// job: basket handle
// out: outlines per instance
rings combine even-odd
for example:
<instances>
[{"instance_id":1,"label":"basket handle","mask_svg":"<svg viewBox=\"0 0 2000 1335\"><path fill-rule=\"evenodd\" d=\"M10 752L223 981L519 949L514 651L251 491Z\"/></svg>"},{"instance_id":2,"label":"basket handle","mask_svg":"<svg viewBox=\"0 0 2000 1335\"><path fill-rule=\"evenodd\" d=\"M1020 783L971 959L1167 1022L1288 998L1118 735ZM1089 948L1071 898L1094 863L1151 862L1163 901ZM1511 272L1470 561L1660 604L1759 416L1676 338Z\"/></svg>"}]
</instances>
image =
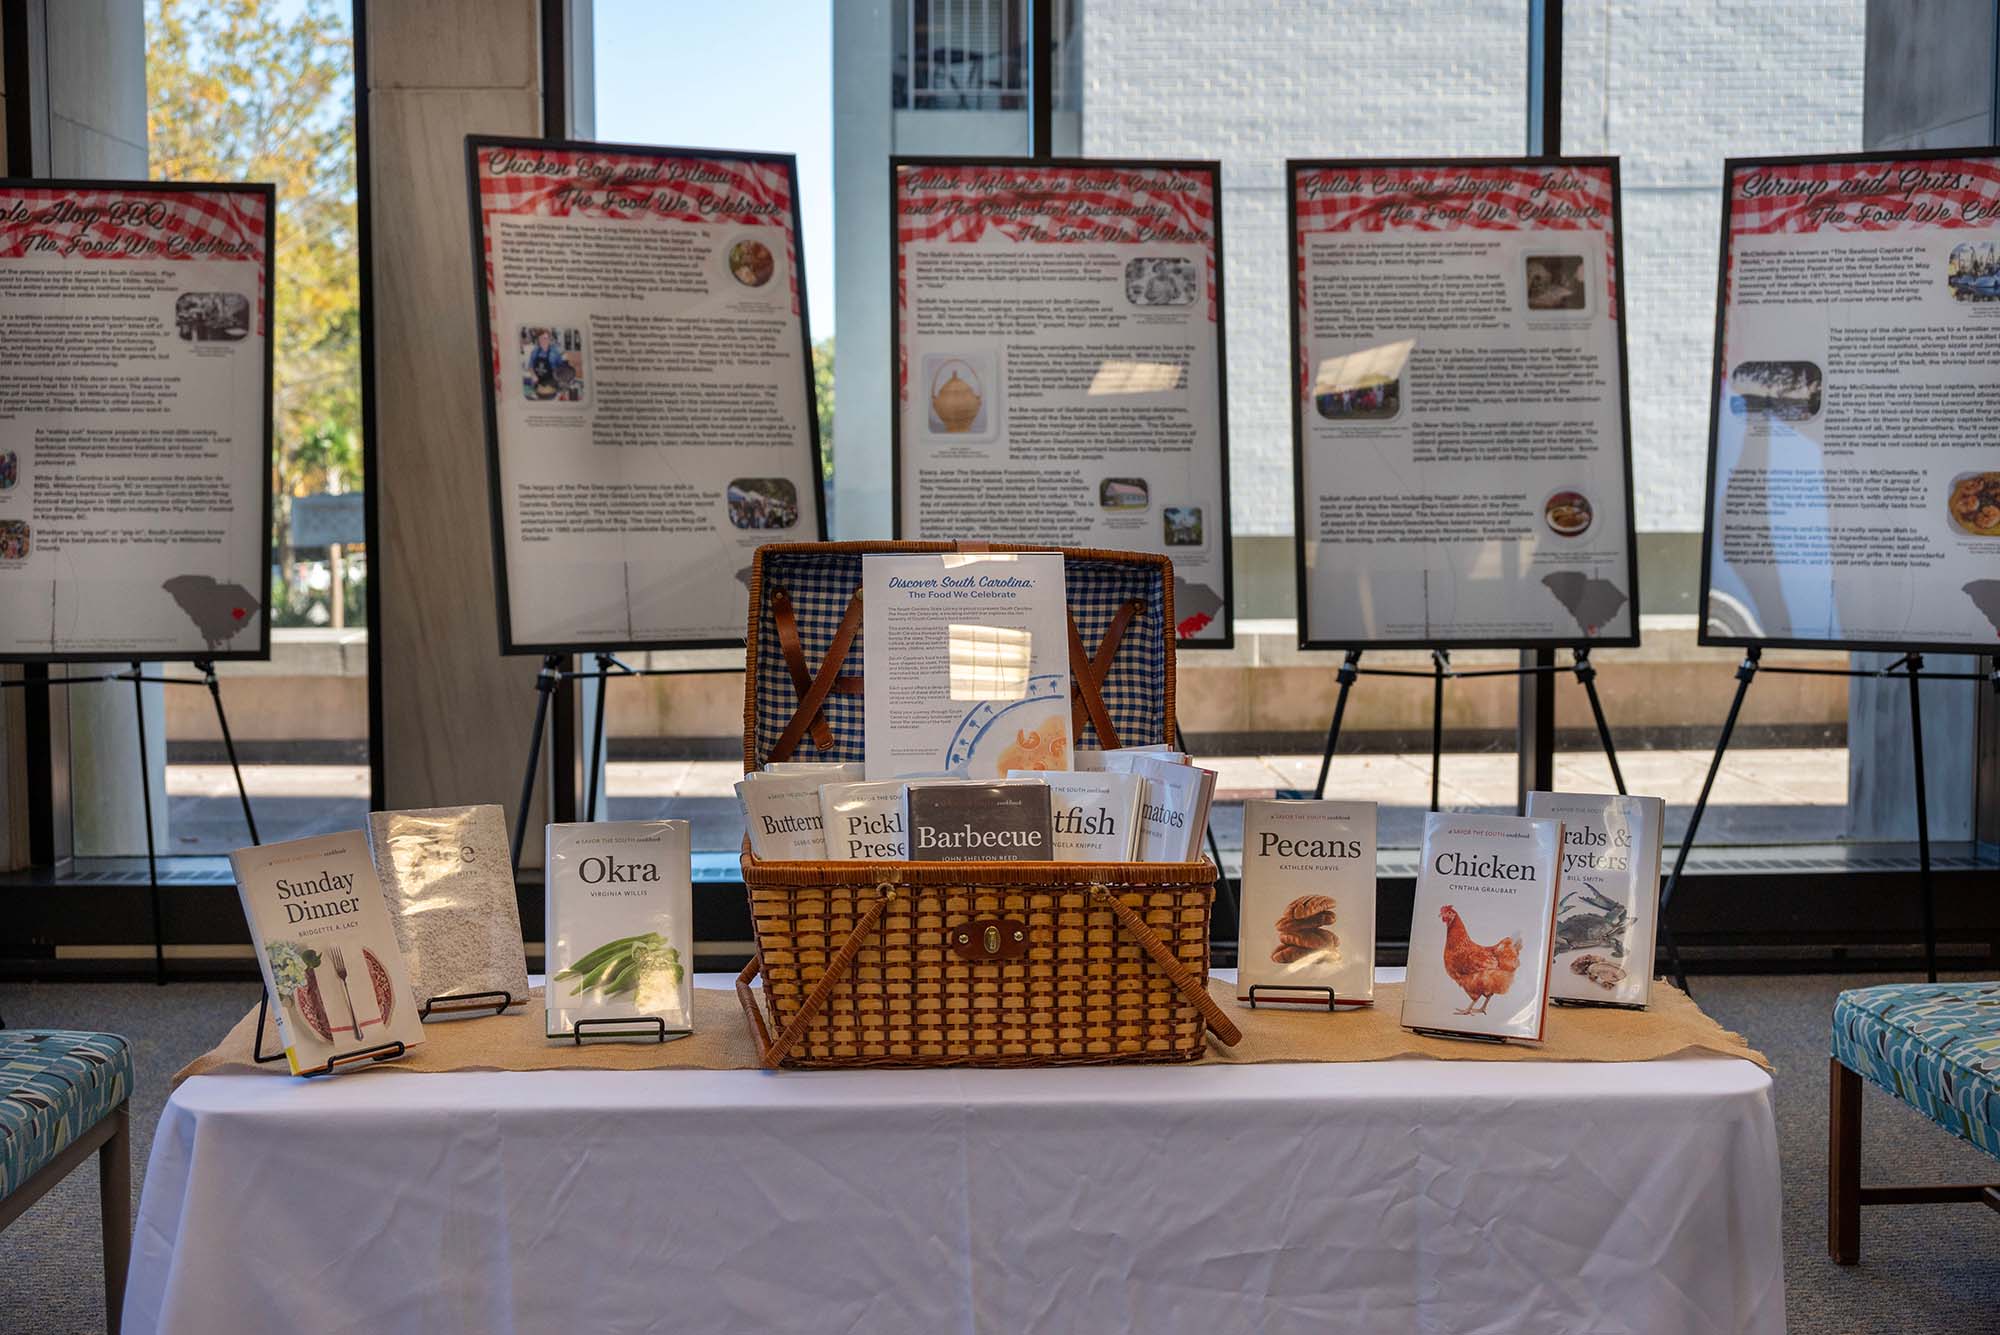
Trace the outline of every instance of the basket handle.
<instances>
[{"instance_id":1,"label":"basket handle","mask_svg":"<svg viewBox=\"0 0 2000 1335\"><path fill-rule=\"evenodd\" d=\"M862 625L862 591L857 588L850 599L832 640L810 685L802 694L796 711L767 755L767 761L783 761L787 759L816 718L825 699L836 687L839 671Z\"/></svg>"},{"instance_id":2,"label":"basket handle","mask_svg":"<svg viewBox=\"0 0 2000 1335\"><path fill-rule=\"evenodd\" d=\"M749 984L761 967L761 951L737 978L738 995L755 1031L763 1065L774 1070L784 1061L829 999L832 991L851 967L866 939L874 933L888 907L898 896L895 885L884 882L877 887L881 894L828 963L826 969L802 1001L790 1023L772 1041L756 1007Z\"/></svg>"},{"instance_id":3,"label":"basket handle","mask_svg":"<svg viewBox=\"0 0 2000 1335\"><path fill-rule=\"evenodd\" d=\"M1226 1046L1233 1046L1242 1039L1240 1029L1209 995L1202 981L1170 951L1154 930L1117 896L1100 883L1090 886L1091 895L1107 905L1119 924L1162 969L1187 1001L1195 1007L1217 1039Z\"/></svg>"}]
</instances>

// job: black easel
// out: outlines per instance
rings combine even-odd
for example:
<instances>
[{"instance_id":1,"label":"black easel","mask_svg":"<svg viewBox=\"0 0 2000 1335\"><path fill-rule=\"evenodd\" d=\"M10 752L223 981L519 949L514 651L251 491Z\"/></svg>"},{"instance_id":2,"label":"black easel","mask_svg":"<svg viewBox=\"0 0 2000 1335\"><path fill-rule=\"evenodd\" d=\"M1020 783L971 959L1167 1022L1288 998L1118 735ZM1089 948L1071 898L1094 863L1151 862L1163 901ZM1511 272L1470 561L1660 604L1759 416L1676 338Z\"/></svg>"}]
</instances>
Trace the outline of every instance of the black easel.
<instances>
[{"instance_id":1,"label":"black easel","mask_svg":"<svg viewBox=\"0 0 2000 1335\"><path fill-rule=\"evenodd\" d=\"M201 678L144 676L141 661L133 661L129 672L0 681L0 687L38 688L124 681L133 682L138 743L139 770L146 835L150 901L156 983L164 985L165 981L163 909L152 817L153 802L147 758L147 736L144 715L143 684L206 686L210 693L252 845L261 843L221 698L213 660L194 659L191 665L203 674Z\"/></svg>"},{"instance_id":2,"label":"black easel","mask_svg":"<svg viewBox=\"0 0 2000 1335\"><path fill-rule=\"evenodd\" d=\"M593 712L587 776L582 810L586 818L596 811L596 782L604 745L605 719L605 689L612 678L719 674L742 671L736 666L635 669L619 660L613 652L596 652L596 670L578 671L564 668L564 654L546 654L535 683L537 698L529 751L516 812L511 851L511 868L518 875L552 694L567 681L599 680L600 686Z\"/></svg>"},{"instance_id":3,"label":"black easel","mask_svg":"<svg viewBox=\"0 0 2000 1335\"><path fill-rule=\"evenodd\" d=\"M1348 649L1337 675L1339 689L1313 797L1323 798L1340 734L1350 691L1359 675L1431 679L1433 687L1430 812L1438 811L1442 746L1442 706L1445 680L1507 676L1514 677L1562 672L1572 674L1587 694L1600 740L1618 793L1624 796L1626 788L1608 724L1595 684L1596 671L1587 647L1574 649L1572 665L1545 664L1461 671L1452 669L1448 649L1431 649L1432 668L1429 672L1407 669L1364 669L1359 666L1362 650Z\"/></svg>"},{"instance_id":4,"label":"black easel","mask_svg":"<svg viewBox=\"0 0 2000 1335\"><path fill-rule=\"evenodd\" d=\"M1914 768L1923 941L1928 981L1937 982L1935 918L1919 685L1922 680L1956 680L1988 683L2000 694L2000 673L1924 673L1922 653L1910 652L1881 669L1867 670L1762 665L1760 647L1752 646L1736 670L1737 686L1708 770L1660 901L1661 924L1677 986L1687 991L1684 966L1671 933L1666 931L1665 914L1683 873L1725 751L1738 720L1747 690L1760 673L1883 679L1901 674L1908 683Z\"/></svg>"}]
</instances>

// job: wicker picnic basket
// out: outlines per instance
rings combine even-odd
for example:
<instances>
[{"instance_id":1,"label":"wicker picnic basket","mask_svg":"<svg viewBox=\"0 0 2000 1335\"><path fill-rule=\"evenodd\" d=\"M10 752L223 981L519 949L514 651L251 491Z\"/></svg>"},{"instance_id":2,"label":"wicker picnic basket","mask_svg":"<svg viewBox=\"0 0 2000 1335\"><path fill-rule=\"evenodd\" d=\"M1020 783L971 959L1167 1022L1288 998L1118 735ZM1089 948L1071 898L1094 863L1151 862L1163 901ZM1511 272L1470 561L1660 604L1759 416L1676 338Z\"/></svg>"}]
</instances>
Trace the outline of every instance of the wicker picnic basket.
<instances>
[{"instance_id":1,"label":"wicker picnic basket","mask_svg":"<svg viewBox=\"0 0 2000 1335\"><path fill-rule=\"evenodd\" d=\"M1239 1031L1206 992L1210 916L1216 870L1207 859L1186 863L758 861L746 848L741 862L759 951L738 979L738 993L765 1066L1008 1066L1192 1061L1203 1055L1205 1028L1232 1045ZM888 542L776 544L759 548L750 572L745 721L745 769L805 755L829 762L862 760L861 557L872 552L1030 551L1048 548ZM1173 738L1174 629L1171 564L1159 555L1063 548L1070 608L1073 735L1079 745L1108 747L1163 742ZM762 974L762 1004L750 983Z\"/></svg>"}]
</instances>

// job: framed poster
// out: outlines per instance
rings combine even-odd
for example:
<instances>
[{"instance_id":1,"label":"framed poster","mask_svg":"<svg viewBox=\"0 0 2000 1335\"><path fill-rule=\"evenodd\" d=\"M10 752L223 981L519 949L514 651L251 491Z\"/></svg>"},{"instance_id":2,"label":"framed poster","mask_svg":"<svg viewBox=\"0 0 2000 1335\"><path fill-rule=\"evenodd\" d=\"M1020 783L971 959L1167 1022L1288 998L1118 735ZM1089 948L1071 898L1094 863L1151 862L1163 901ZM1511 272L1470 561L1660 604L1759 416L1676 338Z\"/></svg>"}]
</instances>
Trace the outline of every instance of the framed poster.
<instances>
[{"instance_id":1,"label":"framed poster","mask_svg":"<svg viewBox=\"0 0 2000 1335\"><path fill-rule=\"evenodd\" d=\"M1987 153L1904 151L1894 153L1728 160L1725 166L1705 518L1700 643L1714 645L1994 653L2000 640L2000 444L1991 407L2000 383L2000 157Z\"/></svg>"},{"instance_id":2,"label":"framed poster","mask_svg":"<svg viewBox=\"0 0 2000 1335\"><path fill-rule=\"evenodd\" d=\"M1293 367L1295 558L1303 649L1625 647L1638 644L1638 576L1631 476L1617 159L1612 158L1293 161L1287 164Z\"/></svg>"},{"instance_id":3,"label":"framed poster","mask_svg":"<svg viewBox=\"0 0 2000 1335\"><path fill-rule=\"evenodd\" d=\"M0 180L0 338L8 350L0 369L0 662L268 659L272 559L273 187L269 185L34 180Z\"/></svg>"},{"instance_id":4,"label":"framed poster","mask_svg":"<svg viewBox=\"0 0 2000 1335\"><path fill-rule=\"evenodd\" d=\"M1177 632L1184 647L1230 647L1233 631L1219 168L1215 162L896 158L891 171L894 513L896 537L924 540L970 540L1147 551L1172 558Z\"/></svg>"},{"instance_id":5,"label":"framed poster","mask_svg":"<svg viewBox=\"0 0 2000 1335\"><path fill-rule=\"evenodd\" d=\"M467 152L490 493L502 653L543 653L741 646L751 553L764 542L824 538L825 516L794 158L786 155L468 136Z\"/></svg>"}]
</instances>

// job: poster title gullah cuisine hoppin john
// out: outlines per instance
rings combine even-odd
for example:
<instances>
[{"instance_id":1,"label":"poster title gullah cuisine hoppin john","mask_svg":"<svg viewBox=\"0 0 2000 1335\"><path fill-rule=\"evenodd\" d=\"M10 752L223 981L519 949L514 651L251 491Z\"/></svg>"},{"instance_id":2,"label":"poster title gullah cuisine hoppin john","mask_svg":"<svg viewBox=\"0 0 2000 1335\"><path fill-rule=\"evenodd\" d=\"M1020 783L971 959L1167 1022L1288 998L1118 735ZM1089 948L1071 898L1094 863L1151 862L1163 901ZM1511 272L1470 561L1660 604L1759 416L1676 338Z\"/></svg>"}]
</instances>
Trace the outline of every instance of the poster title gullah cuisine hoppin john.
<instances>
[{"instance_id":1,"label":"poster title gullah cuisine hoppin john","mask_svg":"<svg viewBox=\"0 0 2000 1335\"><path fill-rule=\"evenodd\" d=\"M1637 629L1618 259L1616 166L1607 159L1555 162L1291 163L1296 487L1303 641L1316 647L1589 644L1632 643Z\"/></svg>"},{"instance_id":2,"label":"poster title gullah cuisine hoppin john","mask_svg":"<svg viewBox=\"0 0 2000 1335\"><path fill-rule=\"evenodd\" d=\"M270 362L270 188L262 186L171 187L101 183L0 182L0 300L8 350L0 375L7 424L0 441L0 659L191 659L263 656L268 639L264 613L269 578Z\"/></svg>"}]
</instances>

